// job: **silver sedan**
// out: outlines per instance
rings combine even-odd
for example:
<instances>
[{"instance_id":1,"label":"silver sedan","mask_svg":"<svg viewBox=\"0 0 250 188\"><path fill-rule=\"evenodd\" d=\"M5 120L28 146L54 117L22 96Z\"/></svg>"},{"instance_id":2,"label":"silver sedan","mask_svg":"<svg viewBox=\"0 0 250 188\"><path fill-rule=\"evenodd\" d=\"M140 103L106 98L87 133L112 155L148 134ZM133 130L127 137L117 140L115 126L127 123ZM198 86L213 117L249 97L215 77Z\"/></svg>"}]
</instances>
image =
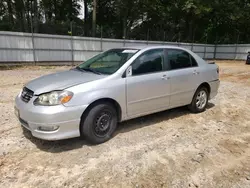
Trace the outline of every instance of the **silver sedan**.
<instances>
[{"instance_id":1,"label":"silver sedan","mask_svg":"<svg viewBox=\"0 0 250 188\"><path fill-rule=\"evenodd\" d=\"M196 113L203 112L206 108L209 99L213 98L217 94L219 85L219 70L217 65L213 63L208 63L194 53L186 49L170 46L149 46L145 47L131 47L112 49L98 55L70 70L56 73L40 77L27 83L15 99L15 113L19 120L22 126L31 131L33 136L41 139L50 140L57 140L81 136L85 137L88 141L97 144L102 143L111 138L119 122L145 115L181 106L187 105L192 112Z\"/></svg>"}]
</instances>

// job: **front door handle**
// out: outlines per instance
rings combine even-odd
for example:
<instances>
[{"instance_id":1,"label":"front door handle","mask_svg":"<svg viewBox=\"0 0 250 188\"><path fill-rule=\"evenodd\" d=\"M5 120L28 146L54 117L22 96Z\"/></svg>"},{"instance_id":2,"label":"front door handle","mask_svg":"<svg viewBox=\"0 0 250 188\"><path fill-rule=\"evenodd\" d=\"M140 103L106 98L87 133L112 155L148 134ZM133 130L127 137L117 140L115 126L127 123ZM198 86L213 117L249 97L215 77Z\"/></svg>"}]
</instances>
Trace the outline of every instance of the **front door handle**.
<instances>
[{"instance_id":1,"label":"front door handle","mask_svg":"<svg viewBox=\"0 0 250 188\"><path fill-rule=\"evenodd\" d=\"M171 78L166 75L163 75L162 78L162 80L169 80Z\"/></svg>"}]
</instances>

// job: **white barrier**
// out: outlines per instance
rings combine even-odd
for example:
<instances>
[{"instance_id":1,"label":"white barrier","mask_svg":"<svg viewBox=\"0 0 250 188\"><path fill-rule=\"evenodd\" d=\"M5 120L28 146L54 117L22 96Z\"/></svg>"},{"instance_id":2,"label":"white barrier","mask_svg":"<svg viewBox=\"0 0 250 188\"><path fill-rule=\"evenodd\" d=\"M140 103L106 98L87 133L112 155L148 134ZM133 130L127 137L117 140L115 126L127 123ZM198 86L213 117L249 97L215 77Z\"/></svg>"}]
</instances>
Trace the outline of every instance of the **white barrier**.
<instances>
[{"instance_id":1,"label":"white barrier","mask_svg":"<svg viewBox=\"0 0 250 188\"><path fill-rule=\"evenodd\" d=\"M194 44L188 43L182 43L159 41L128 40L116 39L100 38L82 37L54 35L13 32L8 32L0 31L0 62L4 63L13 62L17 63L26 62L73 62L84 61L93 56L101 52L111 48L117 48L125 46L157 45L167 45L184 47L191 50L196 53L201 57L207 59L222 59L241 60L246 59L247 53L250 49L250 44L236 45L235 44L229 45Z\"/></svg>"}]
</instances>

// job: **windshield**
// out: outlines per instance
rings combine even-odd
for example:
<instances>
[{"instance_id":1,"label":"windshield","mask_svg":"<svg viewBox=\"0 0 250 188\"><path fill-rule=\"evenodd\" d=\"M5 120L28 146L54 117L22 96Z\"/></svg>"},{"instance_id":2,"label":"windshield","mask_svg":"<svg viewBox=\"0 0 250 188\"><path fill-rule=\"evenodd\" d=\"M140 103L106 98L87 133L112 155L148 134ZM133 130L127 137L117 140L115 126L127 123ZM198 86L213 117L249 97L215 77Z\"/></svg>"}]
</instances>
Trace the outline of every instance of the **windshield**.
<instances>
[{"instance_id":1,"label":"windshield","mask_svg":"<svg viewBox=\"0 0 250 188\"><path fill-rule=\"evenodd\" d=\"M115 72L139 50L136 49L112 49L108 51L107 51L96 56L79 65L76 69L80 69L84 71L87 71L95 73L104 74L112 74Z\"/></svg>"}]
</instances>

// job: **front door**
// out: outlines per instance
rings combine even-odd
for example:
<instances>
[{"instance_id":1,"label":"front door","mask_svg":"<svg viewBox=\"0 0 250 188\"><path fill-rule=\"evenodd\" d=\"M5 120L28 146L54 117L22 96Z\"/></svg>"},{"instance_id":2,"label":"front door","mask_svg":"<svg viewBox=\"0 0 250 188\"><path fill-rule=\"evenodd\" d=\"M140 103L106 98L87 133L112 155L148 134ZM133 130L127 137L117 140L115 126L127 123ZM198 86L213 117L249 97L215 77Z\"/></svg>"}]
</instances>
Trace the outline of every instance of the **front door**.
<instances>
[{"instance_id":1,"label":"front door","mask_svg":"<svg viewBox=\"0 0 250 188\"><path fill-rule=\"evenodd\" d=\"M170 82L164 67L164 49L154 49L145 52L135 60L132 64L132 75L126 78L127 105L127 113L129 117L133 117L165 109L169 106Z\"/></svg>"}]
</instances>

